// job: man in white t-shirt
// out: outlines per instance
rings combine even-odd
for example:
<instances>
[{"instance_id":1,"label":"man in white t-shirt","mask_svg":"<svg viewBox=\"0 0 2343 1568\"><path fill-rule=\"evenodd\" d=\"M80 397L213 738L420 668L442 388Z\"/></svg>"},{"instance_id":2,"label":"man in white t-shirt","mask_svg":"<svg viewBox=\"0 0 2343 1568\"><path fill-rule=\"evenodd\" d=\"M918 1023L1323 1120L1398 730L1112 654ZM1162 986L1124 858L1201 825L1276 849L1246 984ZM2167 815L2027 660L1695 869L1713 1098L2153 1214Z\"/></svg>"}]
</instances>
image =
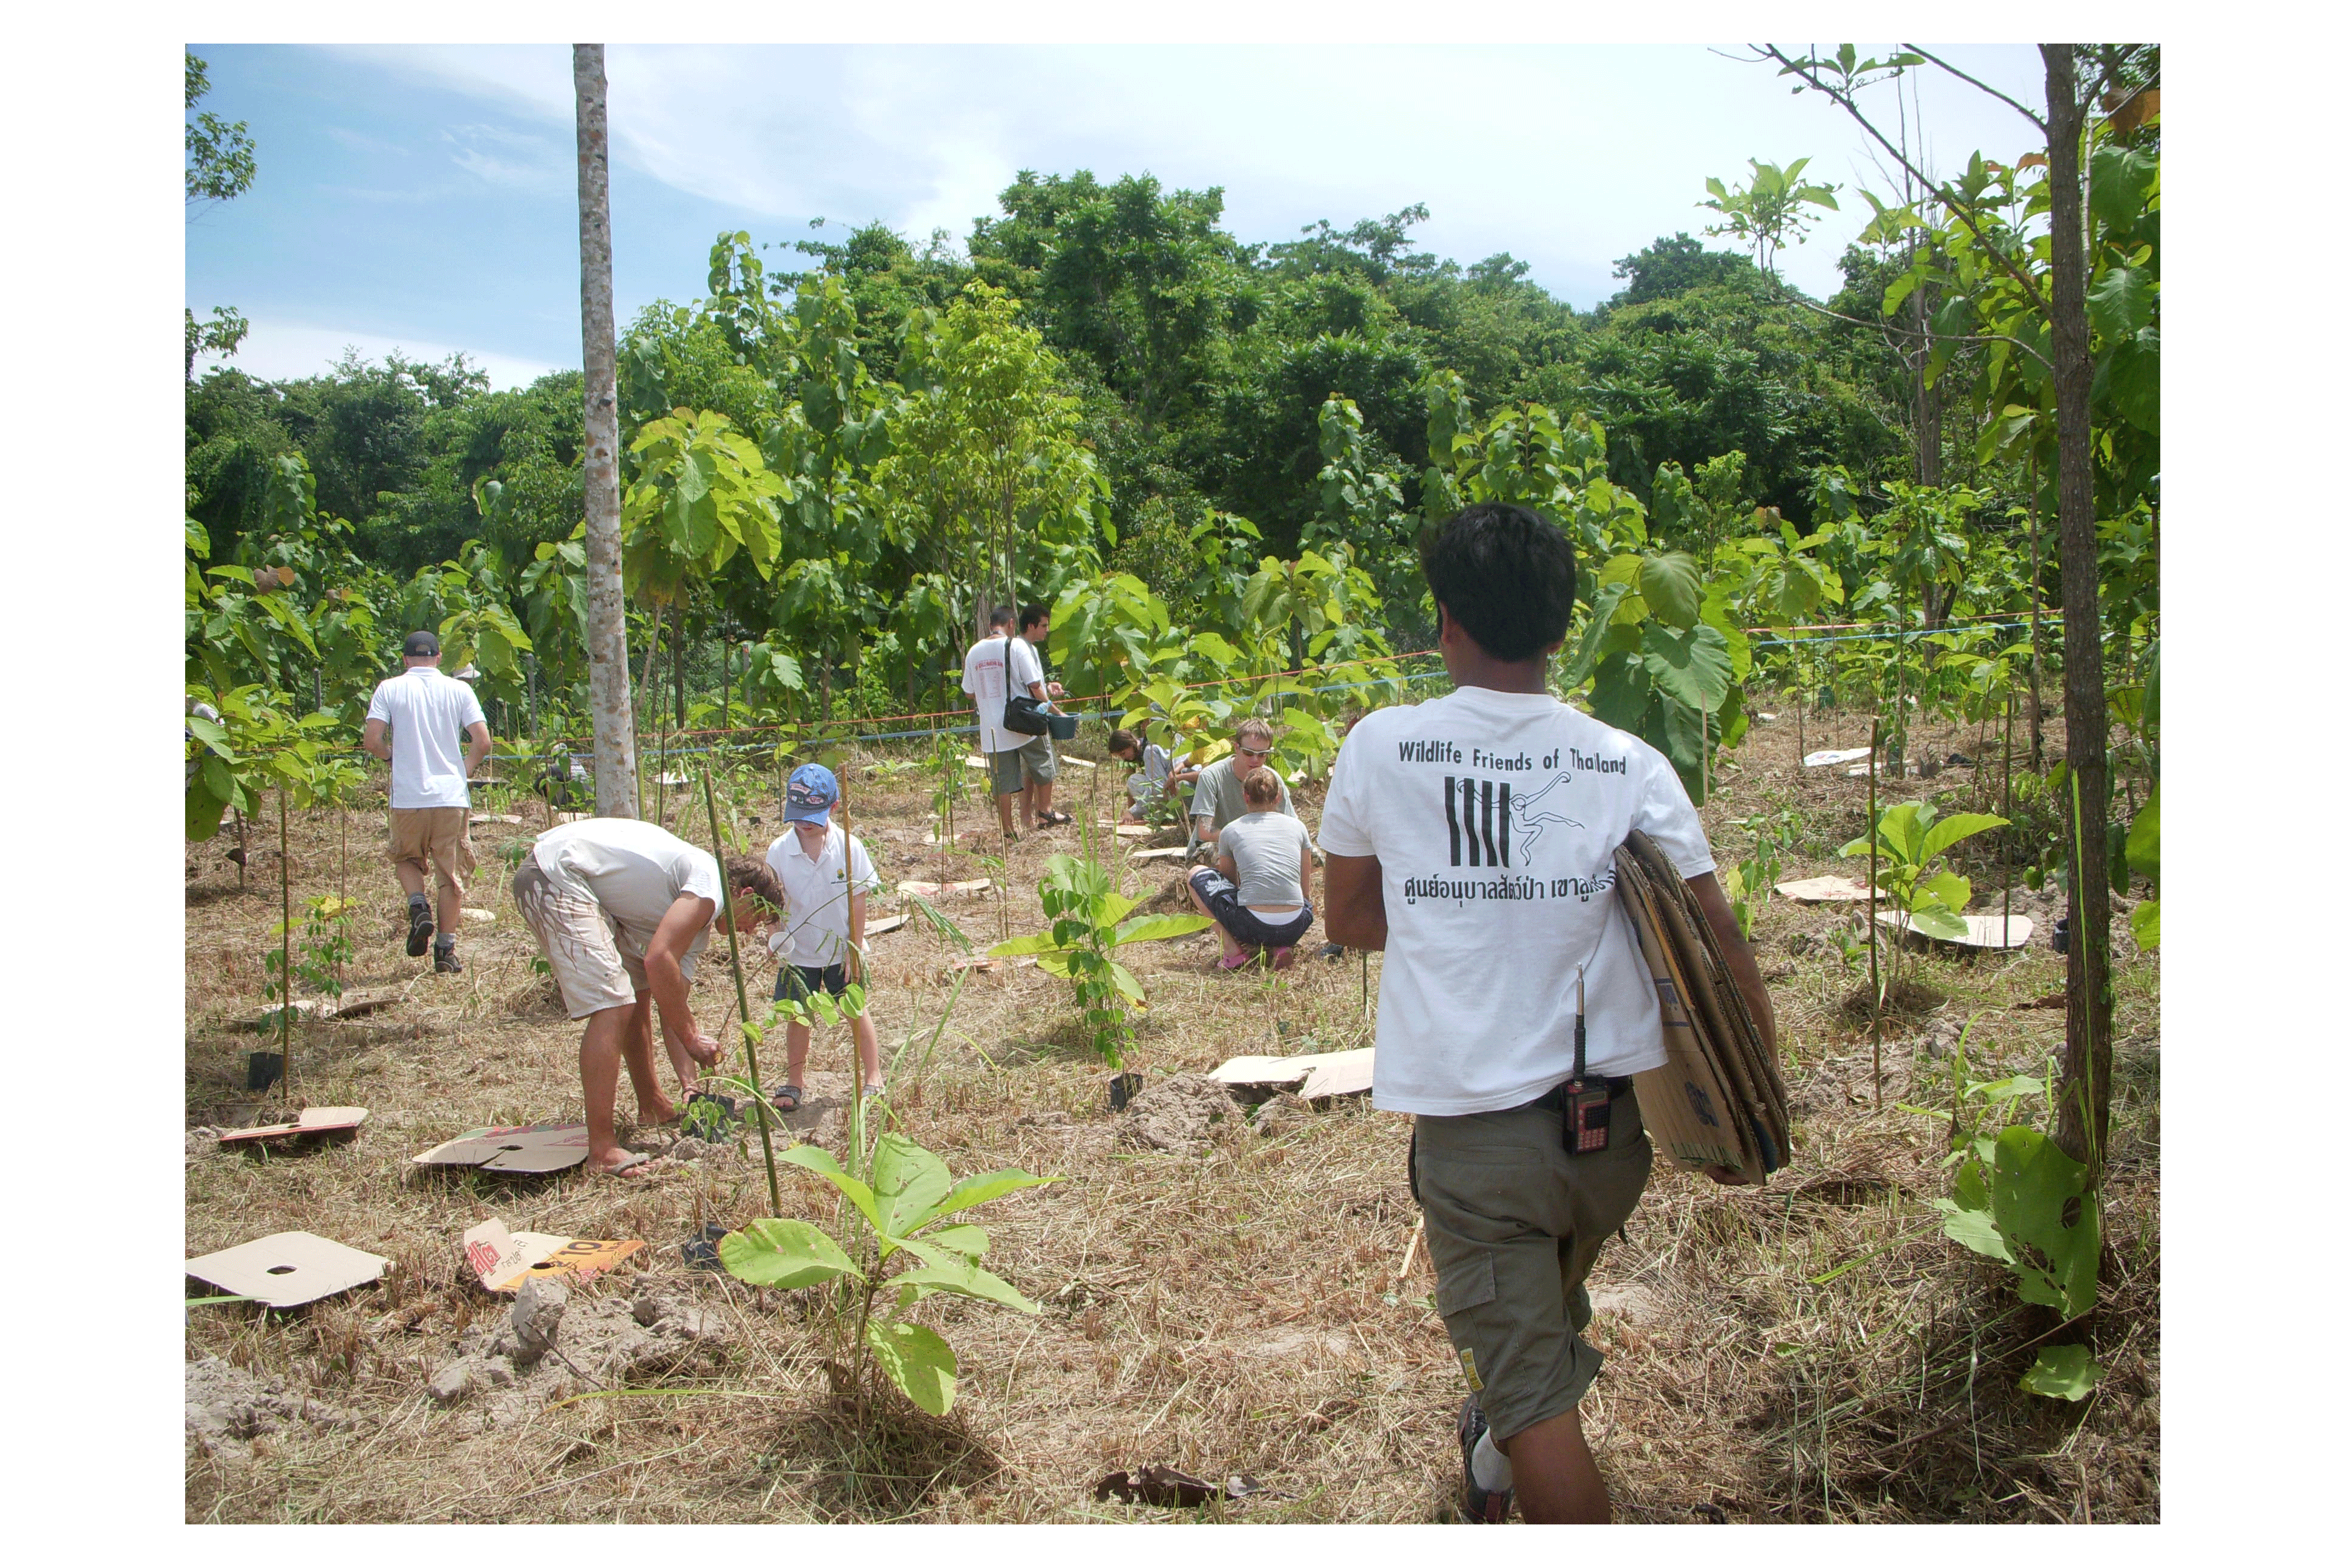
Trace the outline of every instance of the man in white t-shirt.
<instances>
[{"instance_id":1,"label":"man in white t-shirt","mask_svg":"<svg viewBox=\"0 0 2343 1568\"><path fill-rule=\"evenodd\" d=\"M979 719L980 746L990 766L991 789L1004 841L1015 842L1020 833L1011 824L1011 797L1017 797L1022 831L1033 829L1037 785L1055 777L1054 758L1029 745L1040 738L1006 729L1001 722L1009 695L1014 690L1038 696L1041 675L1031 645L1009 633L1016 616L1004 605L990 611L988 637L971 647L964 656L962 690L973 698Z\"/></svg>"},{"instance_id":2,"label":"man in white t-shirt","mask_svg":"<svg viewBox=\"0 0 2343 1568\"><path fill-rule=\"evenodd\" d=\"M699 1031L689 1004L691 976L711 930L723 931L723 889L714 857L652 823L620 818L593 818L555 828L539 836L511 880L511 896L548 960L569 1018L587 1020L579 1057L592 1171L616 1175L649 1158L623 1150L615 1134L615 1100L621 1060L632 1081L643 1126L673 1121L678 1112L660 1084L652 1055L652 1003L655 1000L668 1054L687 1095L698 1086L699 1069L717 1061L719 1043ZM735 855L723 869L742 931L750 934L782 904L782 889L763 862Z\"/></svg>"},{"instance_id":3,"label":"man in white t-shirt","mask_svg":"<svg viewBox=\"0 0 2343 1568\"><path fill-rule=\"evenodd\" d=\"M391 763L389 802L390 858L408 901L407 956L419 957L431 945L437 972L461 972L454 951L467 877L475 865L469 840L468 776L491 749L491 739L478 696L469 685L440 672L440 644L435 633L417 629L404 639L404 673L377 685L369 705L361 741L367 751ZM426 893L427 862L437 877L437 936L435 943L431 903Z\"/></svg>"},{"instance_id":4,"label":"man in white t-shirt","mask_svg":"<svg viewBox=\"0 0 2343 1568\"><path fill-rule=\"evenodd\" d=\"M1459 512L1422 549L1453 695L1367 714L1347 732L1322 817L1327 936L1346 945L1386 950L1377 1015L1375 1107L1414 1114L1410 1171L1439 1278L1439 1307L1472 1392L1458 1419L1467 1518L1500 1522L1518 1492L1523 1516L1535 1523L1607 1523L1610 1504L1576 1411L1603 1359L1580 1337L1592 1315L1584 1282L1600 1250L1640 1200L1651 1161L1630 1075L1666 1061L1655 990L1614 888L1613 851L1637 828L1667 852L1705 911L1770 1048L1774 1025L1764 983L1724 896L1698 816L1669 762L1648 744L1564 705L1546 691L1546 666L1569 629L1576 572L1566 536L1529 508L1486 503ZM1608 1146L1575 1153L1558 1101L1579 1068L1574 1039L1579 975L1584 983L1584 1081L1611 1093Z\"/></svg>"},{"instance_id":5,"label":"man in white t-shirt","mask_svg":"<svg viewBox=\"0 0 2343 1568\"><path fill-rule=\"evenodd\" d=\"M1041 702L1064 696L1063 685L1049 678L1044 648L1050 630L1050 613L1048 605L1027 605L1020 618L1020 629L1015 642L1023 645L1021 653L1012 646L1011 678L1012 686ZM1053 738L1046 734L1033 738L1025 750L1026 789L1032 797L1032 819L1046 827L1071 823L1071 816L1053 809L1054 781L1059 770Z\"/></svg>"},{"instance_id":6,"label":"man in white t-shirt","mask_svg":"<svg viewBox=\"0 0 2343 1568\"><path fill-rule=\"evenodd\" d=\"M809 762L793 770L785 792L785 831L769 848L765 862L779 879L784 896L782 924L769 942L782 961L773 993L775 1000L806 1000L815 990L840 997L850 983L866 983L862 959L868 894L880 885L870 859L860 841L830 820L840 789L830 769ZM784 1083L769 1096L781 1111L795 1111L804 1097L803 1081L811 1040L809 1025L791 1022L786 1030L787 1073ZM874 1025L867 1011L852 1020L851 1030L860 1059L865 1092L883 1093L884 1083Z\"/></svg>"}]
</instances>

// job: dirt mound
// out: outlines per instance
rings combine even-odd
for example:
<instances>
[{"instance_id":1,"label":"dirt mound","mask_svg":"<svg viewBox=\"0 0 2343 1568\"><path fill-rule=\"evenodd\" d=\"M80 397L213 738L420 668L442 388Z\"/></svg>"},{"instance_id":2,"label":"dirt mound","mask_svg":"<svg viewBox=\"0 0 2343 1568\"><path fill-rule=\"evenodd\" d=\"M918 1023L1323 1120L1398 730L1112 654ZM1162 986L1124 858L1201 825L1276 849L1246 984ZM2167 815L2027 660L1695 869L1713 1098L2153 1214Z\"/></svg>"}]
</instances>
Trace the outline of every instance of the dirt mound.
<instances>
[{"instance_id":1,"label":"dirt mound","mask_svg":"<svg viewBox=\"0 0 2343 1568\"><path fill-rule=\"evenodd\" d=\"M525 1286L508 1314L477 1321L457 1342L458 1357L440 1367L428 1381L429 1393L441 1404L453 1404L479 1396L493 1424L505 1425L551 1402L582 1392L621 1387L699 1363L720 1362L726 1332L715 1314L693 1302L685 1287L673 1282L644 1279L630 1295L620 1292L590 1295L534 1280Z\"/></svg>"},{"instance_id":2,"label":"dirt mound","mask_svg":"<svg viewBox=\"0 0 2343 1568\"><path fill-rule=\"evenodd\" d=\"M256 1437L303 1433L303 1428L342 1428L353 1425L358 1418L339 1408L287 1392L279 1379L264 1379L216 1356L205 1356L186 1365L186 1429L189 1439L209 1455L249 1459L251 1441Z\"/></svg>"},{"instance_id":3,"label":"dirt mound","mask_svg":"<svg viewBox=\"0 0 2343 1568\"><path fill-rule=\"evenodd\" d=\"M1227 1086L1190 1071L1149 1084L1130 1105L1122 1135L1125 1143L1169 1152L1193 1153L1210 1147L1222 1130L1244 1125L1238 1106Z\"/></svg>"}]
</instances>

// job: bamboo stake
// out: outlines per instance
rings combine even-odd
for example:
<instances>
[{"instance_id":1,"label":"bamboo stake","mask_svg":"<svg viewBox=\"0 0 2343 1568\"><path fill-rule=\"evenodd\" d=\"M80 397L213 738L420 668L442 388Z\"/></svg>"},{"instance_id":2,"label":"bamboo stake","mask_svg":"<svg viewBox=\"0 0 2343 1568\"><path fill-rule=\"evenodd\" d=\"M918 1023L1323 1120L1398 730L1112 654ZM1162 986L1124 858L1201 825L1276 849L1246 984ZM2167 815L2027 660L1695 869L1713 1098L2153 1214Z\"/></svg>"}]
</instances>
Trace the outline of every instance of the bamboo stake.
<instances>
[{"instance_id":1,"label":"bamboo stake","mask_svg":"<svg viewBox=\"0 0 2343 1568\"><path fill-rule=\"evenodd\" d=\"M2006 679L2002 812L2006 824L2015 824L2011 810L2011 752L2013 749L2014 686ZM2002 945L2005 951L2008 949L2011 910L2014 835L2006 825L2003 830L2004 890Z\"/></svg>"},{"instance_id":2,"label":"bamboo stake","mask_svg":"<svg viewBox=\"0 0 2343 1568\"><path fill-rule=\"evenodd\" d=\"M1884 992L1881 987L1878 956L1877 838L1879 819L1876 805L1881 727L1875 716L1872 726L1871 759L1866 778L1867 789L1869 868L1867 881L1870 928L1869 956L1874 1002L1872 1024L1872 1049L1875 1089L1875 1115L1884 1104L1881 1034Z\"/></svg>"},{"instance_id":3,"label":"bamboo stake","mask_svg":"<svg viewBox=\"0 0 2343 1568\"><path fill-rule=\"evenodd\" d=\"M777 1166L773 1151L770 1127L756 1052L757 1030L751 1023L738 935L738 927L730 879L724 869L725 854L716 822L712 774L703 769L703 782L712 848L718 866L722 910L730 952L732 972L749 1076L769 1186L771 1212L778 1217L779 1203Z\"/></svg>"},{"instance_id":4,"label":"bamboo stake","mask_svg":"<svg viewBox=\"0 0 2343 1568\"><path fill-rule=\"evenodd\" d=\"M282 1091L289 1105L292 1059L290 1037L292 1012L292 990L289 862L289 809L287 791L281 785L278 790L280 813L280 875L282 932L279 1002L280 1051L283 1058L280 1082Z\"/></svg>"}]
</instances>

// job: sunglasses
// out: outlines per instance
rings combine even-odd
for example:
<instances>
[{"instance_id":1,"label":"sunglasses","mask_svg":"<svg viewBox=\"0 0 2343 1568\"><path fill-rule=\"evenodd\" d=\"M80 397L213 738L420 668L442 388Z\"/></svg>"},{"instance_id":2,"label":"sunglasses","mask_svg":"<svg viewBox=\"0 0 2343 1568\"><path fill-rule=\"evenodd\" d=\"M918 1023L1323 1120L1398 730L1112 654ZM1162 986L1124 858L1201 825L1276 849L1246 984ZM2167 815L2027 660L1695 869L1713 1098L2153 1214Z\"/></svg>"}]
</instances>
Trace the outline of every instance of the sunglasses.
<instances>
[{"instance_id":1,"label":"sunglasses","mask_svg":"<svg viewBox=\"0 0 2343 1568\"><path fill-rule=\"evenodd\" d=\"M1240 746L1235 749L1245 755L1257 759L1267 759L1272 753L1272 749L1256 749Z\"/></svg>"}]
</instances>

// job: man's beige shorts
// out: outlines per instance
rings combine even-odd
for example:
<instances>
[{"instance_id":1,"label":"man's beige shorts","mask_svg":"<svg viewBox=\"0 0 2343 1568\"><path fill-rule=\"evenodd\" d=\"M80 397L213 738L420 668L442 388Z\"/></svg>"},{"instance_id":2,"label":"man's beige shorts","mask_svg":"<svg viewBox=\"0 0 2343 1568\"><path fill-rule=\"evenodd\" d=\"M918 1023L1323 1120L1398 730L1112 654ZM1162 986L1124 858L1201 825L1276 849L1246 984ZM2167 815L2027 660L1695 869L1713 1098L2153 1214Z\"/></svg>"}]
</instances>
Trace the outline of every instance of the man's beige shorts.
<instances>
[{"instance_id":1,"label":"man's beige shorts","mask_svg":"<svg viewBox=\"0 0 2343 1568\"><path fill-rule=\"evenodd\" d=\"M467 879L476 863L468 838L469 809L463 806L389 809L390 859L395 865L411 865L419 877L435 869L439 888L461 897L467 890Z\"/></svg>"},{"instance_id":2,"label":"man's beige shorts","mask_svg":"<svg viewBox=\"0 0 2343 1568\"><path fill-rule=\"evenodd\" d=\"M649 991L644 965L619 952L615 925L594 900L568 891L552 881L531 858L513 874L509 890L517 907L536 937L556 979L568 1016L574 1020L613 1007L628 1005Z\"/></svg>"},{"instance_id":3,"label":"man's beige shorts","mask_svg":"<svg viewBox=\"0 0 2343 1568\"><path fill-rule=\"evenodd\" d=\"M1412 1174L1425 1219L1425 1238L1438 1274L1437 1304L1470 1387L1478 1392L1492 1433L1503 1440L1575 1407L1597 1375L1603 1357L1581 1337L1593 1314L1584 1282L1604 1241L1620 1229L1639 1200L1651 1170L1652 1153L1632 1090L1612 1101L1611 1147L1601 1154L1574 1155L1564 1151L1561 1112L1533 1106L1463 1117L1415 1117Z\"/></svg>"}]
</instances>

